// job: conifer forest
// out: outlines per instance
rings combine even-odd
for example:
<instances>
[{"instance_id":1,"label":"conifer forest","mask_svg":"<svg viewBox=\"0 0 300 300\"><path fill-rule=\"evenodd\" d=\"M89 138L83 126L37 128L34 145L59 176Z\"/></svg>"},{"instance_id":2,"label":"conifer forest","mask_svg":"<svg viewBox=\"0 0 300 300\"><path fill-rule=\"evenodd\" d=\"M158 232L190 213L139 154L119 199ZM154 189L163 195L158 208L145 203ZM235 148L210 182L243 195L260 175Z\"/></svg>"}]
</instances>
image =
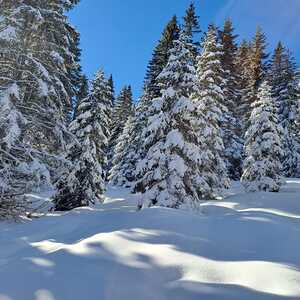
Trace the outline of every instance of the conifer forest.
<instances>
[{"instance_id":1,"label":"conifer forest","mask_svg":"<svg viewBox=\"0 0 300 300\"><path fill-rule=\"evenodd\" d=\"M92 79L82 69L81 34L69 20L69 12L79 5L79 0L0 0L0 300L125 300L134 299L157 300L300 300L300 69L289 45L279 41L271 51L263 26L257 25L251 40L237 34L239 26L228 17L220 27L212 23L208 26L201 23L203 11L198 1L192 2L180 16L172 16L159 34L144 75L142 91L136 99L131 81L120 90L115 88L117 75L105 73L106 66L99 66Z\"/></svg>"}]
</instances>

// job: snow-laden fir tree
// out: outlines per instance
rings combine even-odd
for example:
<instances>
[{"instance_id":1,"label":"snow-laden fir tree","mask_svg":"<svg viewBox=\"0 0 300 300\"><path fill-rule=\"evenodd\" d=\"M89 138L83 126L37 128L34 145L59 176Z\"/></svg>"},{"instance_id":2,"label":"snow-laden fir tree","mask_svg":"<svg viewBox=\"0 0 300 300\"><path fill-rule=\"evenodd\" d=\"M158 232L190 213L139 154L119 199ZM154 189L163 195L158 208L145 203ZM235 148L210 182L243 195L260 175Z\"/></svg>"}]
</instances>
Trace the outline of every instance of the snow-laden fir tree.
<instances>
[{"instance_id":1,"label":"snow-laden fir tree","mask_svg":"<svg viewBox=\"0 0 300 300\"><path fill-rule=\"evenodd\" d=\"M248 129L245 136L245 150L246 158L244 162L243 173L241 180L244 186L247 191L261 191L278 192L283 182L281 175L281 158L283 154L282 143L283 129L279 122L276 105L271 93L271 89L266 80L260 86L256 102L251 105L253 109L251 115Z\"/></svg>"},{"instance_id":2,"label":"snow-laden fir tree","mask_svg":"<svg viewBox=\"0 0 300 300\"><path fill-rule=\"evenodd\" d=\"M284 132L283 145L284 149L283 164L284 176L296 176L295 172L297 163L297 151L295 151L295 134L294 132L298 106L297 101L297 84L295 70L296 72L296 67L290 52L283 47L282 43L279 42L275 50L270 63L269 72L269 78L272 89L272 96L274 97L278 111L279 121L283 128Z\"/></svg>"},{"instance_id":3,"label":"snow-laden fir tree","mask_svg":"<svg viewBox=\"0 0 300 300\"><path fill-rule=\"evenodd\" d=\"M254 82L255 86L258 88L259 86L262 82L265 76L266 70L266 65L265 61L268 57L268 54L266 52L267 47L266 38L265 34L262 31L261 27L258 26L256 32L256 33L251 44L250 61L250 68Z\"/></svg>"},{"instance_id":4,"label":"snow-laden fir tree","mask_svg":"<svg viewBox=\"0 0 300 300\"><path fill-rule=\"evenodd\" d=\"M112 161L115 154L115 148L117 144L118 139L122 133L124 129L126 123L128 119L134 112L133 95L132 96L131 86L125 86L121 91L119 95L116 100L115 104L112 111L111 124L110 128L111 132L109 143L109 150L108 158L109 162L108 169L111 169L112 165Z\"/></svg>"},{"instance_id":5,"label":"snow-laden fir tree","mask_svg":"<svg viewBox=\"0 0 300 300\"><path fill-rule=\"evenodd\" d=\"M251 79L250 70L251 46L249 42L243 39L237 50L235 57L236 76L237 82L237 87L239 92L235 112L237 119L240 121L241 127L240 137L243 138L244 137L246 116L249 111L249 104L246 97L248 89L250 85L250 77Z\"/></svg>"},{"instance_id":6,"label":"snow-laden fir tree","mask_svg":"<svg viewBox=\"0 0 300 300\"><path fill-rule=\"evenodd\" d=\"M132 143L130 143L132 135L134 135L133 116L130 115L125 125L124 129L122 133L119 137L115 149L115 154L113 160L113 166L110 172L109 180L112 184L116 185L130 187L133 181L134 181L134 177L133 170L135 167L133 164L136 153L132 152L135 150Z\"/></svg>"},{"instance_id":7,"label":"snow-laden fir tree","mask_svg":"<svg viewBox=\"0 0 300 300\"><path fill-rule=\"evenodd\" d=\"M157 45L154 50L152 57L148 65L144 83L143 94L137 105L134 115L130 123L130 134L125 153L127 158L122 160L122 164L118 164L118 168L127 171L120 174L125 174L127 178L122 178L118 177L118 183L123 182L127 185L134 185L134 181L138 179L138 174L136 171L136 167L139 161L144 158L146 154L142 148L143 140L142 133L147 123L149 110L148 109L151 104L152 99L160 95L160 90L158 76L166 65L170 54L170 50L172 49L174 40L178 39L179 28L175 15L166 26ZM198 28L194 5L188 9L185 22L185 26L186 30L189 30L188 38L192 39ZM191 51L196 54L197 50L194 44L190 43Z\"/></svg>"},{"instance_id":8,"label":"snow-laden fir tree","mask_svg":"<svg viewBox=\"0 0 300 300\"><path fill-rule=\"evenodd\" d=\"M6 181L6 189L1 189L5 195L17 195L50 183L50 175L54 178L58 174L57 170L62 163L61 154L64 150L69 136L67 128L73 100L78 90L76 85L80 76L78 41L79 35L67 21L65 14L78 1L52 1L0 1L0 94L1 110L0 114L1 140L1 154L0 164L1 184Z\"/></svg>"},{"instance_id":9,"label":"snow-laden fir tree","mask_svg":"<svg viewBox=\"0 0 300 300\"><path fill-rule=\"evenodd\" d=\"M88 97L89 93L89 82L86 76L84 75L82 75L80 79L79 85L79 89L76 98L76 103L74 104L73 119L77 118L76 117L76 113L79 105L82 100Z\"/></svg>"},{"instance_id":10,"label":"snow-laden fir tree","mask_svg":"<svg viewBox=\"0 0 300 300\"><path fill-rule=\"evenodd\" d=\"M198 118L198 133L201 138L200 152L201 158L200 172L202 179L201 190L202 198L207 199L213 199L221 195L223 189L229 187L229 183L224 156L224 146L222 138L223 133L221 128L223 117L227 112L226 107L223 105L224 101L224 93L222 88L225 84L224 73L221 62L222 56L222 46L218 43L216 30L214 26L210 25L204 41L202 54L199 56L197 66L197 92L193 95L193 99L202 118Z\"/></svg>"},{"instance_id":11,"label":"snow-laden fir tree","mask_svg":"<svg viewBox=\"0 0 300 300\"><path fill-rule=\"evenodd\" d=\"M110 130L111 126L112 110L113 110L112 101L111 87L108 80L105 77L104 70L99 70L96 74L92 82L92 88L89 97L94 99L94 101L97 105L99 107L98 112L99 124L101 128L98 133L98 138L100 142L99 146L99 155L98 162L107 173L108 145L111 133ZM103 173L103 179L107 178L106 177L106 173Z\"/></svg>"},{"instance_id":12,"label":"snow-laden fir tree","mask_svg":"<svg viewBox=\"0 0 300 300\"><path fill-rule=\"evenodd\" d=\"M291 171L288 175L294 177L300 177L300 121L300 81L296 80L295 85L296 83L296 100L294 104L295 108L293 110L292 117L290 117L289 130L289 139L288 148L290 152L290 156L286 156L286 151L285 154L286 159L284 161L285 173L287 169L286 166L289 166Z\"/></svg>"},{"instance_id":13,"label":"snow-laden fir tree","mask_svg":"<svg viewBox=\"0 0 300 300\"><path fill-rule=\"evenodd\" d=\"M141 206L148 206L159 205L174 208L178 208L182 206L197 207L198 202L207 195L202 191L206 183L202 175L202 167L206 158L202 155L201 140L197 127L199 120L205 118L198 115L198 111L191 99L191 95L195 90L195 69L193 65L193 56L187 36L182 32L178 41L175 41L168 63L162 72L159 76L161 87L161 97L153 99L150 109L150 113L147 126L143 133L144 142L143 147L147 153L145 157L138 165L141 179L137 182L135 190L142 193L142 201Z\"/></svg>"},{"instance_id":14,"label":"snow-laden fir tree","mask_svg":"<svg viewBox=\"0 0 300 300\"><path fill-rule=\"evenodd\" d=\"M72 99L76 94L77 88L75 84L79 77L78 55L80 54L76 47L78 36L68 22L64 14L71 6L72 1L9 1L1 2L0 10L2 14L0 27L1 76L0 86L4 89L14 84L18 87L19 99L16 103L19 111L23 114L27 121L24 131L24 143L31 145L35 150L44 152L45 156L59 153L66 145L65 128L72 105Z\"/></svg>"},{"instance_id":15,"label":"snow-laden fir tree","mask_svg":"<svg viewBox=\"0 0 300 300\"><path fill-rule=\"evenodd\" d=\"M117 147L115 156L113 162L113 167L111 172L110 181L116 185L133 186L138 178L137 167L138 162L146 156L142 148L143 141L142 132L146 125L147 117L146 113L149 106L149 103L147 98L147 94L145 93L138 102L136 107L135 112L132 117L130 116L125 126L124 130L120 138L121 141L126 141L126 143L121 143L122 147ZM115 158L119 157L119 159Z\"/></svg>"},{"instance_id":16,"label":"snow-laden fir tree","mask_svg":"<svg viewBox=\"0 0 300 300\"><path fill-rule=\"evenodd\" d=\"M267 45L266 42L266 37L261 28L257 27L256 33L254 37L249 46L248 53L248 58L245 63L246 68L244 71L247 78L247 82L246 87L242 90L241 101L241 107L243 111L244 115L242 117L243 128L242 129L244 135L249 125L249 120L251 112L251 105L257 100L257 96L258 88L266 76L267 67L266 64L266 59L268 58L268 54L266 52Z\"/></svg>"},{"instance_id":17,"label":"snow-laden fir tree","mask_svg":"<svg viewBox=\"0 0 300 300\"><path fill-rule=\"evenodd\" d=\"M296 166L294 174L293 173L294 176L299 178L300 176L300 133L299 135L300 129L300 79L297 83L298 88L297 89L297 112L293 128L292 132L294 137L295 138L291 140L294 140L294 155L296 163L295 164Z\"/></svg>"},{"instance_id":18,"label":"snow-laden fir tree","mask_svg":"<svg viewBox=\"0 0 300 300\"><path fill-rule=\"evenodd\" d=\"M0 127L0 135L1 147L0 162L1 166L0 171L0 219L7 219L16 218L20 215L25 213L28 206L25 198L21 194L27 186L27 175L26 177L21 174L17 174L17 170L21 165L21 159L18 155L18 151L12 151L12 147L15 148L20 145L21 133L20 127L24 126L25 120L14 105L13 99L18 98L18 88L13 84L10 88L5 90L5 95L0 90L0 114L1 118Z\"/></svg>"},{"instance_id":19,"label":"snow-laden fir tree","mask_svg":"<svg viewBox=\"0 0 300 300\"><path fill-rule=\"evenodd\" d=\"M108 97L110 88L108 83L104 76L103 71L98 71L92 83L92 89L90 95L81 101L78 107L76 118L70 125L70 129L76 138L69 148L67 158L70 162L69 167L57 184L57 192L53 199L56 210L69 210L78 207L96 203L102 200L102 195L105 189L104 183L106 175L104 169L106 165L107 147L109 135L109 112L111 109L111 99Z\"/></svg>"},{"instance_id":20,"label":"snow-laden fir tree","mask_svg":"<svg viewBox=\"0 0 300 300\"><path fill-rule=\"evenodd\" d=\"M134 115L132 119L130 132L131 132L128 142L129 147L127 153L127 160L131 162L125 165L129 168L126 172L126 179L122 180L125 182L131 181L131 185L138 177L136 170L137 163L146 155L142 148L143 140L142 133L147 123L148 117L148 109L153 98L160 96L160 90L158 76L166 65L170 54L170 49L172 49L174 40L178 39L179 29L177 22L177 18L174 16L167 24L163 31L160 39L155 48L151 59L147 67L142 96L137 105Z\"/></svg>"},{"instance_id":21,"label":"snow-laden fir tree","mask_svg":"<svg viewBox=\"0 0 300 300\"><path fill-rule=\"evenodd\" d=\"M113 77L114 76L110 75L108 81L110 87L110 91L111 99L112 106L114 106L115 102L115 93L114 82Z\"/></svg>"},{"instance_id":22,"label":"snow-laden fir tree","mask_svg":"<svg viewBox=\"0 0 300 300\"><path fill-rule=\"evenodd\" d=\"M187 9L186 12L185 16L183 18L183 30L186 35L189 39L189 42L193 44L192 50L194 54L194 55L195 60L199 52L200 45L199 38L198 41L196 40L200 33L201 33L199 21L199 17L197 15L195 6L192 2Z\"/></svg>"},{"instance_id":23,"label":"snow-laden fir tree","mask_svg":"<svg viewBox=\"0 0 300 300\"><path fill-rule=\"evenodd\" d=\"M238 74L236 66L237 45L235 40L237 37L234 33L232 23L229 19L225 21L223 30L219 32L220 40L222 47L221 61L224 72L225 85L223 86L224 98L224 105L227 109L227 112L224 112L222 124L223 134L223 139L225 150L225 155L228 172L230 178L235 180L240 179L241 174L243 141L240 136L241 132L241 124L238 118L237 109L240 92L238 84Z\"/></svg>"},{"instance_id":24,"label":"snow-laden fir tree","mask_svg":"<svg viewBox=\"0 0 300 300\"><path fill-rule=\"evenodd\" d=\"M147 66L147 70L145 78L145 82L146 90L149 95L148 98L152 99L160 96L160 88L158 85L157 76L161 73L163 69L167 64L170 53L170 49L172 49L174 40L178 39L179 32L179 28L176 16L173 16L164 29L160 39L152 54L152 58Z\"/></svg>"},{"instance_id":25,"label":"snow-laden fir tree","mask_svg":"<svg viewBox=\"0 0 300 300\"><path fill-rule=\"evenodd\" d=\"M194 42L192 38L193 38L194 34L200 33L201 31L200 29L199 18L196 13L196 9L194 3L191 3L188 8L187 7L186 13L183 19L184 19L183 30L186 35L189 39L192 39L188 42Z\"/></svg>"}]
</instances>

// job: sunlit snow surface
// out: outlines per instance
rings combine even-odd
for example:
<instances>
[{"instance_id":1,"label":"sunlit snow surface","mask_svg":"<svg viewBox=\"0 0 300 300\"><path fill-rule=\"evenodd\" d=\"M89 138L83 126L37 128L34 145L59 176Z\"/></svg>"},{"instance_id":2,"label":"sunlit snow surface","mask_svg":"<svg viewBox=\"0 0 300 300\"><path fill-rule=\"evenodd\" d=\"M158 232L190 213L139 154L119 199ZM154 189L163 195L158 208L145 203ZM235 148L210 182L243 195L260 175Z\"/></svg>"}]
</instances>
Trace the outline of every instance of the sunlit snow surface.
<instances>
[{"instance_id":1,"label":"sunlit snow surface","mask_svg":"<svg viewBox=\"0 0 300 300\"><path fill-rule=\"evenodd\" d=\"M0 300L163 300L167 299L184 300L236 300L300 299L300 179L289 179L287 184L280 193L257 193L245 194L238 183L234 183L224 201L204 202L199 213L159 208L152 208L137 212L136 208L137 196L130 195L127 190L112 187L108 190L106 203L94 209L88 208L78 209L70 213L57 213L20 224L0 223Z\"/></svg>"}]
</instances>

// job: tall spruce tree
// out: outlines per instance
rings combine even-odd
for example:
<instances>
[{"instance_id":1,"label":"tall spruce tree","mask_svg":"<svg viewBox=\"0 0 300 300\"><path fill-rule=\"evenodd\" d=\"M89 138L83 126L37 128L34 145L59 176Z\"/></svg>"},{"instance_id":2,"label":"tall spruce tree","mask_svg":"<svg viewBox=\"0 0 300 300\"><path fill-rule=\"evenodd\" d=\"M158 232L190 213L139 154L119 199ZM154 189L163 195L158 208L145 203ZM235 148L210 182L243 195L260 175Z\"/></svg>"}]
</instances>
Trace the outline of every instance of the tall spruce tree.
<instances>
[{"instance_id":1,"label":"tall spruce tree","mask_svg":"<svg viewBox=\"0 0 300 300\"><path fill-rule=\"evenodd\" d=\"M248 89L251 85L250 84L250 69L251 49L251 45L247 40L243 40L238 48L235 58L235 62L237 78L237 87L239 92L238 97L236 108L236 116L239 121L240 119L241 126L240 137L244 138L243 137L245 129L246 117L249 111L249 104L246 97Z\"/></svg>"},{"instance_id":2,"label":"tall spruce tree","mask_svg":"<svg viewBox=\"0 0 300 300\"><path fill-rule=\"evenodd\" d=\"M174 40L178 39L179 32L179 28L176 16L173 16L166 26L157 45L154 50L152 58L148 64L145 79L146 92L150 95L147 97L151 99L160 96L160 88L158 85L157 76L161 73L163 69L167 64L170 53L170 49L172 49Z\"/></svg>"},{"instance_id":3,"label":"tall spruce tree","mask_svg":"<svg viewBox=\"0 0 300 300\"><path fill-rule=\"evenodd\" d=\"M70 112L72 108L72 102L78 90L77 84L80 73L79 59L80 53L78 46L79 35L67 21L65 13L79 1L55 0L49 1L0 1L0 61L1 119L2 137L1 150L3 154L0 161L0 172L4 183L8 181L9 190L4 193L17 194L45 184L49 184L50 174L55 175L62 162L60 157L66 146L69 136L67 125L70 119Z\"/></svg>"},{"instance_id":4,"label":"tall spruce tree","mask_svg":"<svg viewBox=\"0 0 300 300\"><path fill-rule=\"evenodd\" d=\"M236 66L237 45L235 41L237 37L234 33L234 29L230 20L229 19L225 21L223 30L219 32L219 37L222 47L221 61L224 74L225 84L223 88L224 94L224 103L223 103L227 110L224 114L222 123L223 133L223 139L225 150L225 155L228 172L230 178L235 180L239 179L241 175L243 142L240 136L241 128L241 124L238 118L237 108L238 106L238 100L240 93L238 82L238 74Z\"/></svg>"},{"instance_id":5,"label":"tall spruce tree","mask_svg":"<svg viewBox=\"0 0 300 300\"><path fill-rule=\"evenodd\" d=\"M87 77L84 75L82 75L80 79L79 85L79 89L77 94L76 101L75 106L74 104L73 121L76 117L76 116L78 108L79 105L82 100L88 97L89 93L89 83Z\"/></svg>"},{"instance_id":6,"label":"tall spruce tree","mask_svg":"<svg viewBox=\"0 0 300 300\"><path fill-rule=\"evenodd\" d=\"M99 146L99 163L103 169L103 179L105 180L108 169L107 165L108 163L109 140L111 135L111 121L113 108L112 104L112 100L111 87L109 81L105 77L104 71L101 68L96 74L94 79L92 82L92 87L90 97L94 98L95 103L99 106L99 110L98 114L99 121L98 121L101 128L98 133L98 139L102 141Z\"/></svg>"},{"instance_id":7,"label":"tall spruce tree","mask_svg":"<svg viewBox=\"0 0 300 300\"><path fill-rule=\"evenodd\" d=\"M129 141L131 140L131 136L134 135L133 128L134 130L133 121L133 116L130 115L125 125L124 129L122 133L119 137L115 149L115 154L113 158L113 166L110 172L109 179L111 183L115 185L124 186L128 187L132 185L134 180L133 170L134 166L132 164L134 161L135 154L132 150L133 146Z\"/></svg>"},{"instance_id":8,"label":"tall spruce tree","mask_svg":"<svg viewBox=\"0 0 300 300\"><path fill-rule=\"evenodd\" d=\"M108 81L110 87L110 91L111 97L112 106L114 106L115 102L115 93L114 82L113 77L114 76L110 75Z\"/></svg>"},{"instance_id":9,"label":"tall spruce tree","mask_svg":"<svg viewBox=\"0 0 300 300\"><path fill-rule=\"evenodd\" d=\"M279 122L277 111L274 98L272 98L271 89L268 83L265 80L259 89L257 100L252 104L253 110L250 119L250 124L245 136L246 137L245 148L246 158L244 164L243 174L241 180L247 191L263 191L278 192L282 184L281 171L281 158L283 154L282 143L283 130Z\"/></svg>"},{"instance_id":10,"label":"tall spruce tree","mask_svg":"<svg viewBox=\"0 0 300 300\"><path fill-rule=\"evenodd\" d=\"M222 46L218 43L216 30L214 26L210 25L204 41L202 54L199 56L197 66L198 88L193 98L200 112L203 117L198 120L198 133L201 137L202 141L200 150L202 161L200 169L200 173L203 178L203 183L201 187L203 198L212 199L220 196L223 189L229 187L229 180L227 174L226 166L224 158L224 146L222 138L222 131L221 126L224 114L228 112L224 104L224 95L223 88L225 84L224 73L221 62L222 56Z\"/></svg>"},{"instance_id":11,"label":"tall spruce tree","mask_svg":"<svg viewBox=\"0 0 300 300\"><path fill-rule=\"evenodd\" d=\"M152 99L160 96L160 90L158 76L166 65L169 59L170 51L173 47L174 40L178 39L179 33L179 28L176 16L174 16L167 24L163 31L160 39L153 52L152 57L148 65L144 83L143 92L140 100L137 105L131 124L131 133L128 142L129 146L127 159L129 159L131 163L126 166L131 168L126 172L127 176L126 180L134 181L138 179L131 175L133 174L137 175L135 171L137 164L147 154L143 151L142 146L143 142L142 133L147 123L149 109Z\"/></svg>"},{"instance_id":12,"label":"tall spruce tree","mask_svg":"<svg viewBox=\"0 0 300 300\"><path fill-rule=\"evenodd\" d=\"M283 47L282 43L279 42L275 50L270 63L269 74L269 78L272 88L272 95L275 99L279 117L279 121L285 131L283 143L284 147L283 168L285 176L295 176L295 173L297 161L296 157L298 152L294 150L295 136L294 131L297 113L298 104L297 103L297 85L295 72L296 70L295 64L289 51Z\"/></svg>"},{"instance_id":13,"label":"tall spruce tree","mask_svg":"<svg viewBox=\"0 0 300 300\"><path fill-rule=\"evenodd\" d=\"M113 160L113 167L110 178L111 182L118 185L134 186L135 183L138 178L138 175L136 171L138 162L143 158L144 158L146 154L143 150L142 146L144 141L142 135L143 130L146 126L147 119L147 115L150 104L146 98L146 94L144 94L138 103L135 112L125 126L122 136L120 136L120 141L118 141L122 147L118 146L118 149ZM125 141L126 139L126 143L121 143L121 141Z\"/></svg>"},{"instance_id":14,"label":"tall spruce tree","mask_svg":"<svg viewBox=\"0 0 300 300\"><path fill-rule=\"evenodd\" d=\"M200 43L200 39L199 34L201 33L199 21L199 17L197 16L196 11L195 4L191 3L186 11L186 13L184 17L183 18L183 30L186 35L188 38L190 43L193 44L192 48L191 48L194 55L195 60L197 59L196 58L199 53Z\"/></svg>"},{"instance_id":15,"label":"tall spruce tree","mask_svg":"<svg viewBox=\"0 0 300 300\"><path fill-rule=\"evenodd\" d=\"M299 178L300 176L300 133L299 135L300 129L300 80L298 81L297 79L297 107L295 121L293 124L292 137L291 141L294 141L293 146L293 156L295 163L294 162L295 167L294 171L292 175Z\"/></svg>"},{"instance_id":16,"label":"tall spruce tree","mask_svg":"<svg viewBox=\"0 0 300 300\"><path fill-rule=\"evenodd\" d=\"M77 207L84 206L95 203L102 200L102 194L105 189L104 183L106 176L104 169L106 165L107 148L109 135L109 119L111 107L110 86L104 76L104 72L101 70L97 72L92 84L91 92L89 96L81 101L78 107L76 119L70 125L70 129L77 139L70 146L67 158L71 163L65 173L57 183L57 192L53 199L56 210L70 210Z\"/></svg>"},{"instance_id":17,"label":"tall spruce tree","mask_svg":"<svg viewBox=\"0 0 300 300\"><path fill-rule=\"evenodd\" d=\"M248 69L246 73L248 77L246 88L242 90L242 104L241 106L245 114L243 116L243 133L245 133L249 125L249 120L251 112L251 105L257 100L257 96L258 88L263 80L265 79L267 70L266 59L268 58L268 54L266 52L267 45L266 42L266 36L262 31L261 27L258 26L254 37L250 44L250 48L248 50L248 54L249 56L246 63Z\"/></svg>"},{"instance_id":18,"label":"tall spruce tree","mask_svg":"<svg viewBox=\"0 0 300 300\"><path fill-rule=\"evenodd\" d=\"M200 29L199 18L196 13L196 11L194 3L191 3L186 11L186 13L183 19L184 19L183 30L186 35L190 40L190 42L194 42L193 38L194 34L200 33L201 31Z\"/></svg>"},{"instance_id":19,"label":"tall spruce tree","mask_svg":"<svg viewBox=\"0 0 300 300\"><path fill-rule=\"evenodd\" d=\"M124 129L126 123L128 119L134 112L134 108L132 91L130 86L125 86L121 91L119 95L116 100L115 104L113 108L111 122L111 133L109 142L108 167L109 171L111 168L113 163L113 159L115 155L115 150L118 140Z\"/></svg>"},{"instance_id":20,"label":"tall spruce tree","mask_svg":"<svg viewBox=\"0 0 300 300\"><path fill-rule=\"evenodd\" d=\"M266 41L266 37L262 30L260 26L258 26L256 32L255 36L251 44L251 50L250 67L253 83L257 89L262 82L266 74L266 60L269 56L266 52L267 45Z\"/></svg>"},{"instance_id":21,"label":"tall spruce tree","mask_svg":"<svg viewBox=\"0 0 300 300\"><path fill-rule=\"evenodd\" d=\"M186 35L182 33L178 41L175 41L168 63L158 78L161 86L161 96L152 100L148 122L147 126L143 132L144 141L143 148L147 153L144 159L138 164L138 168L141 178L136 185L135 190L143 193L141 206L146 206L160 205L174 208L178 208L183 205L191 207L196 207L198 202L203 196L202 190L203 184L203 180L200 169L202 161L199 137L197 130L194 127L198 119L198 112L190 98L195 89L195 70L193 66L193 54L190 50L190 46Z\"/></svg>"}]
</instances>

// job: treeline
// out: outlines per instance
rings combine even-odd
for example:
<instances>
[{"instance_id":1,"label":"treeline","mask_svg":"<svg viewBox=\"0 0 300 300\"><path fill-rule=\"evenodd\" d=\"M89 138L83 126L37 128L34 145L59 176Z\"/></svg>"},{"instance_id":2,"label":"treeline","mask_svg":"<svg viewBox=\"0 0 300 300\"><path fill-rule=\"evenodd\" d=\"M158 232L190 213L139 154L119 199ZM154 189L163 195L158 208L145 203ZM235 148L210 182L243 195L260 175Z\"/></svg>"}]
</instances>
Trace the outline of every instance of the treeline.
<instances>
[{"instance_id":1,"label":"treeline","mask_svg":"<svg viewBox=\"0 0 300 300\"><path fill-rule=\"evenodd\" d=\"M132 188L133 192L142 193L140 206L160 205L177 208L181 206L197 207L200 200L220 198L223 188L228 188L231 180L241 180L247 190L278 191L283 181L281 176L300 176L300 151L299 74L290 51L279 42L272 56L267 53L266 37L258 26L254 39L238 43L231 20L227 20L221 29L211 24L206 32L202 31L193 5L189 5L181 25L175 15L166 26L155 48L147 69L142 95L135 106L130 86L124 86L116 100L112 75L108 79L100 69L90 84L80 68L79 33L68 23L65 13L79 2L74 0L26 1L18 2L10 0L0 2L0 218L16 217L28 211L28 203L24 195L29 192L53 185L56 189L53 201L55 210L67 210L101 201L107 182Z\"/></svg>"}]
</instances>

